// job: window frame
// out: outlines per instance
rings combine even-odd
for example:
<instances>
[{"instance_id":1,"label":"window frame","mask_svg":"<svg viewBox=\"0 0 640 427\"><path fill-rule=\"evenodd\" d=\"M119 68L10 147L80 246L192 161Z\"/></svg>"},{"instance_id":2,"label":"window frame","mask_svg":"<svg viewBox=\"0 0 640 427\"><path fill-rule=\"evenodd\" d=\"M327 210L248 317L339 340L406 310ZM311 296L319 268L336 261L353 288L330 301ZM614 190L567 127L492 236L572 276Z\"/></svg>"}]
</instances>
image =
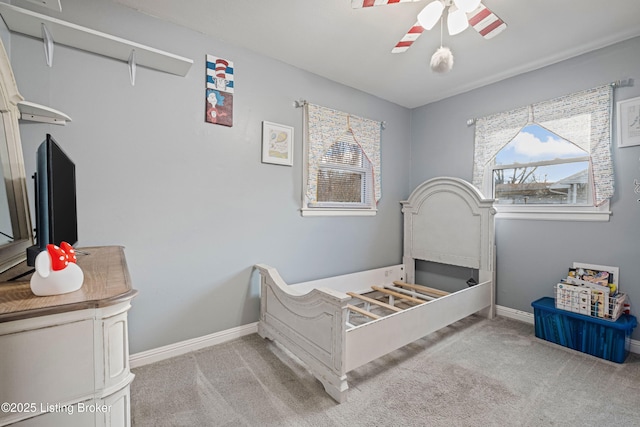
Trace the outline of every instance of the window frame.
<instances>
[{"instance_id":1,"label":"window frame","mask_svg":"<svg viewBox=\"0 0 640 427\"><path fill-rule=\"evenodd\" d=\"M380 158L381 154L380 137L381 123L323 107L313 105L313 108L330 112L330 118L327 122L329 132L342 132L339 137L335 139L331 145L340 142L348 132L351 139L345 143L356 145L361 152L363 159L363 168L330 162L329 167L314 163L315 174L322 169L333 169L363 173L364 177L361 184L370 194L365 195L365 190L361 193L366 200L362 203L340 202L320 202L311 200L307 197L309 189L309 180L314 177L310 175L310 169L312 145L316 148L315 142L311 142L309 118L309 104L305 104L305 114L303 140L303 150L305 157L303 162L301 207L300 212L303 217L323 216L375 216L377 212L377 202L380 196ZM376 134L371 133L371 129L375 129Z\"/></svg>"},{"instance_id":2,"label":"window frame","mask_svg":"<svg viewBox=\"0 0 640 427\"><path fill-rule=\"evenodd\" d=\"M552 204L548 205L504 205L494 204L497 218L547 220L594 221L608 221L612 213L610 209L611 199L614 194L614 175L611 149L612 133L612 112L613 86L609 84L572 93L555 98L487 116L474 120L476 128L474 147L472 182L486 195L493 195L493 157L524 128L532 124L537 124L562 138L579 146L587 151L589 156L589 179L592 184L589 189L593 202L590 206ZM568 120L587 120L588 130L578 127L572 127Z\"/></svg>"},{"instance_id":3,"label":"window frame","mask_svg":"<svg viewBox=\"0 0 640 427\"><path fill-rule=\"evenodd\" d=\"M360 151L361 166L355 166L346 164L329 162L324 163L320 161L318 172L322 170L331 170L343 172L347 172L361 175L360 192L360 202L343 202L327 201L311 203L309 205L313 208L361 209L369 209L372 204L373 194L367 194L367 189L371 189L373 183L372 176L372 167L363 150L353 140L353 143L341 140L333 144L343 143L353 145L356 149Z\"/></svg>"},{"instance_id":4,"label":"window frame","mask_svg":"<svg viewBox=\"0 0 640 427\"><path fill-rule=\"evenodd\" d=\"M361 151L363 166L358 167L345 164L335 163L321 163L317 170L335 170L362 174L361 187L361 196L362 202L307 202L305 207L305 200L303 200L303 206L301 210L303 216L372 216L376 214L377 210L373 205L373 194L366 195L367 188L372 192L373 178L372 179L373 172L372 167L361 147L358 147L354 139L354 143L345 142L356 146Z\"/></svg>"},{"instance_id":5,"label":"window frame","mask_svg":"<svg viewBox=\"0 0 640 427\"><path fill-rule=\"evenodd\" d=\"M493 205L496 212L496 219L543 220L588 221L608 221L611 214L609 200L599 206L593 206L592 178L591 167L589 165L589 199L587 204L562 205L556 204L519 204L511 205L495 203ZM493 172L497 169L507 169L502 164L497 168L494 166L486 167L483 182L483 194L494 197ZM569 163L564 158L563 160L556 163L548 162L533 162L536 163L558 164ZM529 163L517 165L520 166L529 165ZM591 165L590 156L587 159Z\"/></svg>"},{"instance_id":6,"label":"window frame","mask_svg":"<svg viewBox=\"0 0 640 427\"><path fill-rule=\"evenodd\" d=\"M588 190L587 197L587 201L584 203L566 204L554 204L550 203L546 204L540 203L527 205L529 206L568 207L578 207L593 206L593 186L592 171L590 165L590 156L586 156L576 157L564 159L559 159L547 160L524 163L517 163L505 165L495 165L491 168L487 168L489 173L491 174L491 188L488 194L492 195L494 199L498 199L495 196L496 192L495 181L493 174L496 170L504 170L515 169L524 167L553 166L562 165L572 163L588 162L587 171L588 180L587 185ZM520 206L524 204L516 204L512 205L496 203L497 206Z\"/></svg>"}]
</instances>

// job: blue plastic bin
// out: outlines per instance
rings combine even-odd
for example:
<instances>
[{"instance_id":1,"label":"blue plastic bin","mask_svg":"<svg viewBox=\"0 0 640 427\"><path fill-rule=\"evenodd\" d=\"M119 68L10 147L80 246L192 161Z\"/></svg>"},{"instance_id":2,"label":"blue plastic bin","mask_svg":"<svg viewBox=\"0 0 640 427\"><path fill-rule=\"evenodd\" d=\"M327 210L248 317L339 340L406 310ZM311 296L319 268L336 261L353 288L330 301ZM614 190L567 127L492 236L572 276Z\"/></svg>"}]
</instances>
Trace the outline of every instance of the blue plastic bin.
<instances>
[{"instance_id":1,"label":"blue plastic bin","mask_svg":"<svg viewBox=\"0 0 640 427\"><path fill-rule=\"evenodd\" d=\"M637 324L636 318L631 315L624 314L615 322L558 309L556 308L554 298L545 297L533 302L535 321L535 333L536 337L579 351L604 359L619 363L623 363L629 352L627 342Z\"/></svg>"}]
</instances>

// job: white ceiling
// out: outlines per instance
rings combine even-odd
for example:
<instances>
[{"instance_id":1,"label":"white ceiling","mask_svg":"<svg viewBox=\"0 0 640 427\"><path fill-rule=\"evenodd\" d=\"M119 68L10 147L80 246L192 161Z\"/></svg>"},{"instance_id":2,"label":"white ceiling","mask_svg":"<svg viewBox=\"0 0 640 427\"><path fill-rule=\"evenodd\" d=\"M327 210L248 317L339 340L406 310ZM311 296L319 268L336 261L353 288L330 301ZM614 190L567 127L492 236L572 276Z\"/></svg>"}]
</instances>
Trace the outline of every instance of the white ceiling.
<instances>
[{"instance_id":1,"label":"white ceiling","mask_svg":"<svg viewBox=\"0 0 640 427\"><path fill-rule=\"evenodd\" d=\"M246 48L409 108L420 106L630 38L640 35L640 0L483 0L484 4L508 24L508 28L494 38L486 41L472 27L455 36L449 36L445 27L443 44L452 50L454 57L454 69L446 74L433 73L429 67L430 57L440 45L440 26L424 33L406 53L392 54L391 49L416 21L416 14L432 0L387 5L362 9L352 9L350 0L114 0L119 3L171 22L208 34L234 45ZM612 76L613 79L635 76Z\"/></svg>"}]
</instances>

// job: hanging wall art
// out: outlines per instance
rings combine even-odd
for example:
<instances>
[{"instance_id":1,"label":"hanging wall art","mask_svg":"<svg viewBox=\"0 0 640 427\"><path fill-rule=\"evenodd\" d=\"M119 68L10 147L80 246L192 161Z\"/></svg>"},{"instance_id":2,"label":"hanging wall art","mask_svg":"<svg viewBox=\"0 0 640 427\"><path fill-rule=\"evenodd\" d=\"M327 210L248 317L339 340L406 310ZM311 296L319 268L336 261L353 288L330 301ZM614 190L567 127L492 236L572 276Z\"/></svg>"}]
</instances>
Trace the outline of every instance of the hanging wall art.
<instances>
[{"instance_id":1,"label":"hanging wall art","mask_svg":"<svg viewBox=\"0 0 640 427\"><path fill-rule=\"evenodd\" d=\"M233 62L211 55L206 55L206 110L205 121L211 123L232 127L233 123L234 72Z\"/></svg>"},{"instance_id":2,"label":"hanging wall art","mask_svg":"<svg viewBox=\"0 0 640 427\"><path fill-rule=\"evenodd\" d=\"M281 165L292 166L293 162L293 127L288 126L265 121L263 121L262 156L262 162Z\"/></svg>"},{"instance_id":3,"label":"hanging wall art","mask_svg":"<svg viewBox=\"0 0 640 427\"><path fill-rule=\"evenodd\" d=\"M618 147L627 147L640 145L640 97L638 97L626 100L617 102L617 125Z\"/></svg>"}]
</instances>

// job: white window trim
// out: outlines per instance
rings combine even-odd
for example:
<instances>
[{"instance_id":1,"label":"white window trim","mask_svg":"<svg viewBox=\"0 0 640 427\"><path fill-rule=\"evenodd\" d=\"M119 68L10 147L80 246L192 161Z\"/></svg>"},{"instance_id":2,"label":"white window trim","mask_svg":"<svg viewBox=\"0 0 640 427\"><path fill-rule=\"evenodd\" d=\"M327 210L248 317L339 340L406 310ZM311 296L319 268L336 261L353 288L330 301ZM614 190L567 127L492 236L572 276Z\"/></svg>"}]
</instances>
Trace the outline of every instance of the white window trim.
<instances>
[{"instance_id":1,"label":"white window trim","mask_svg":"<svg viewBox=\"0 0 640 427\"><path fill-rule=\"evenodd\" d=\"M376 216L377 210L373 205L369 205L365 203L358 203L352 202L348 203L330 202L318 202L314 203L307 203L308 207L301 207L301 216ZM362 192L366 188L371 188L372 183L371 174L366 172L365 168L352 168L346 167L341 170L347 170L362 173L363 177ZM366 185L364 181L368 181ZM303 199L303 206L305 201ZM330 170L332 167L328 167Z\"/></svg>"},{"instance_id":2,"label":"white window trim","mask_svg":"<svg viewBox=\"0 0 640 427\"><path fill-rule=\"evenodd\" d=\"M494 207L496 211L496 219L537 220L583 221L587 221L608 222L612 213L610 210L610 201L606 200L601 206L585 205L502 205L494 202ZM486 167L483 182L483 194L493 196L493 168Z\"/></svg>"},{"instance_id":3,"label":"white window trim","mask_svg":"<svg viewBox=\"0 0 640 427\"><path fill-rule=\"evenodd\" d=\"M578 157L563 159L564 158L558 159L540 161L525 163L517 163L505 165L496 165L491 168L493 171L503 169L501 170L535 166L550 166L571 163L586 162L590 162L590 156L586 155L587 156Z\"/></svg>"},{"instance_id":4,"label":"white window trim","mask_svg":"<svg viewBox=\"0 0 640 427\"><path fill-rule=\"evenodd\" d=\"M300 210L302 217L309 217L334 216L374 216L378 213L376 207L372 205L353 203L345 203L343 204L331 202L318 202L311 204L307 202L304 192L303 193L302 206ZM368 188L372 188L373 182L371 175L365 168L350 167L345 165L341 168L337 168L332 165L324 167L328 169L338 169L347 170L363 174L363 187ZM304 162L303 173L303 189L306 182L308 171L307 162ZM308 154L306 138L304 144L304 152Z\"/></svg>"},{"instance_id":5,"label":"white window trim","mask_svg":"<svg viewBox=\"0 0 640 427\"><path fill-rule=\"evenodd\" d=\"M597 221L604 222L608 221L612 213L609 208L609 201L598 207L590 206L564 206L560 208L556 205L540 205L536 206L510 205L504 205L494 204L497 213L495 218L500 219L541 220L587 221Z\"/></svg>"},{"instance_id":6,"label":"white window trim","mask_svg":"<svg viewBox=\"0 0 640 427\"><path fill-rule=\"evenodd\" d=\"M368 161L363 151L362 153L364 162L369 166L368 168L364 166L360 167L348 165L336 164L335 163L325 164L321 163L318 170L331 170L348 172L361 175L361 184L360 193L362 201L360 202L321 202L309 203L308 205L310 209L319 208L348 209L352 208L359 209L368 209L372 208L371 201L373 198L373 194L366 194L366 189L371 189L373 184L372 175L372 168ZM358 147L358 149L362 151L362 149Z\"/></svg>"},{"instance_id":7,"label":"white window trim","mask_svg":"<svg viewBox=\"0 0 640 427\"><path fill-rule=\"evenodd\" d=\"M301 208L301 212L302 216L307 217L332 216L375 216L378 210L374 208L342 208L316 207L314 208Z\"/></svg>"}]
</instances>

